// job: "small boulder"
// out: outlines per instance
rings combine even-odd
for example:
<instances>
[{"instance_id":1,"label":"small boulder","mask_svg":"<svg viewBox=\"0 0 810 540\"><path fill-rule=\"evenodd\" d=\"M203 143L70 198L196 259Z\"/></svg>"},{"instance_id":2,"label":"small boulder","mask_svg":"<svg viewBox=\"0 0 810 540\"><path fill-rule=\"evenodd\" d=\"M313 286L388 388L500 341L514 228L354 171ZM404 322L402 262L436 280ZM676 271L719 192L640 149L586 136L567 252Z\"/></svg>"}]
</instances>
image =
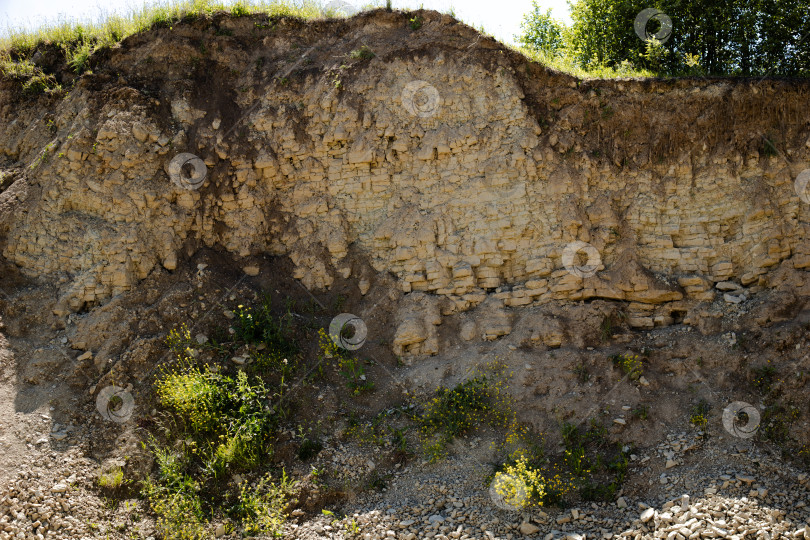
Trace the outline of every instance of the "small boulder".
<instances>
[{"instance_id":1,"label":"small boulder","mask_svg":"<svg viewBox=\"0 0 810 540\"><path fill-rule=\"evenodd\" d=\"M529 522L522 522L519 528L520 533L526 536L530 535L535 534L540 531L540 528L533 524Z\"/></svg>"}]
</instances>

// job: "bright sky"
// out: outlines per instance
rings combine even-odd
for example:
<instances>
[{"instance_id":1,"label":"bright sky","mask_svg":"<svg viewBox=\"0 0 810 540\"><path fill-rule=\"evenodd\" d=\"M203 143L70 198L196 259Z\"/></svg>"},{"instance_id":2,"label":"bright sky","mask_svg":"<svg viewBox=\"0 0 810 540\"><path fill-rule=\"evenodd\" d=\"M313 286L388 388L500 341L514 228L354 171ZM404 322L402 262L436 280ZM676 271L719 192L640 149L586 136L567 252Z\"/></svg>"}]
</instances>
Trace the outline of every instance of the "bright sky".
<instances>
[{"instance_id":1,"label":"bright sky","mask_svg":"<svg viewBox=\"0 0 810 540\"><path fill-rule=\"evenodd\" d=\"M65 19L97 20L100 14L114 12L125 13L134 7L141 7L145 1L127 0L0 0L0 34L4 34L7 27L20 28L34 28L45 23ZM445 12L453 8L457 18L478 28L482 24L486 32L505 42L513 42L513 36L518 33L523 15L531 9L531 0L393 0L393 8L417 8L421 5L425 8ZM550 7L554 17L570 24L569 8L565 0L538 0L539 5L545 10ZM368 4L368 0L344 0L357 6ZM146 0L145 4L161 3L155 0ZM378 4L384 5L384 0L376 0ZM324 0L322 4L327 4L330 0Z\"/></svg>"}]
</instances>

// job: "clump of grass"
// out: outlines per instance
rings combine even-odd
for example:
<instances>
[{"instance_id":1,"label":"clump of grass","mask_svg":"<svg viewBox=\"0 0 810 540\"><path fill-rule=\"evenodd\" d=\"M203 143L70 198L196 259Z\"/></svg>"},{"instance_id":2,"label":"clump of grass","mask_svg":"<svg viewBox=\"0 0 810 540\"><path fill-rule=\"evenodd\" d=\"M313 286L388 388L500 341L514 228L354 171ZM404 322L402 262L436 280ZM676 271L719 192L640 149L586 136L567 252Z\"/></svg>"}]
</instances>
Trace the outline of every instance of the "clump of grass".
<instances>
[{"instance_id":1,"label":"clump of grass","mask_svg":"<svg viewBox=\"0 0 810 540\"><path fill-rule=\"evenodd\" d=\"M283 526L285 522L285 516L284 512L290 497L295 491L293 484L284 472L278 482L273 482L271 475L266 475L253 485L249 485L246 481L242 483L237 504L233 515L241 520L245 535L268 535L276 537L281 536Z\"/></svg>"},{"instance_id":2,"label":"clump of grass","mask_svg":"<svg viewBox=\"0 0 810 540\"><path fill-rule=\"evenodd\" d=\"M772 386L775 381L777 371L775 367L769 364L765 364L754 368L751 371L752 382L757 389L763 394L770 394L772 390Z\"/></svg>"},{"instance_id":3,"label":"clump of grass","mask_svg":"<svg viewBox=\"0 0 810 540\"><path fill-rule=\"evenodd\" d=\"M46 74L41 69L28 59L24 58L14 61L8 51L0 51L0 74L11 79L22 81L22 90L24 95L36 95L60 90L61 86L57 82L55 77L51 74Z\"/></svg>"},{"instance_id":4,"label":"clump of grass","mask_svg":"<svg viewBox=\"0 0 810 540\"><path fill-rule=\"evenodd\" d=\"M649 405L643 404L637 407L631 411L632 416L639 419L645 420L648 418L649 410Z\"/></svg>"},{"instance_id":5,"label":"clump of grass","mask_svg":"<svg viewBox=\"0 0 810 540\"><path fill-rule=\"evenodd\" d=\"M770 133L766 136L763 136L762 144L760 148L760 152L763 156L768 157L777 156L779 152L776 147L775 138Z\"/></svg>"},{"instance_id":6,"label":"clump of grass","mask_svg":"<svg viewBox=\"0 0 810 540\"><path fill-rule=\"evenodd\" d=\"M354 351L347 350L339 347L333 338L321 327L318 332L318 337L321 363L319 368L322 374L322 365L332 363L336 365L341 375L346 379L348 388L356 395L366 391L373 391L374 383L368 379L362 361L354 355ZM345 332L352 332L351 327L347 326L340 331ZM343 335L342 337L350 339L352 335Z\"/></svg>"},{"instance_id":7,"label":"clump of grass","mask_svg":"<svg viewBox=\"0 0 810 540\"><path fill-rule=\"evenodd\" d=\"M759 429L763 439L784 446L794 442L793 432L792 427L799 419L801 415L800 409L791 403L786 404L782 403L775 403L767 405L763 412Z\"/></svg>"},{"instance_id":8,"label":"clump of grass","mask_svg":"<svg viewBox=\"0 0 810 540\"><path fill-rule=\"evenodd\" d=\"M265 294L259 305L254 308L241 305L234 311L235 317L233 326L235 338L249 344L257 344L261 343L265 345L265 350L272 351L278 356L291 357L300 352L293 336L293 317L289 310L284 315L277 317L273 315L271 297Z\"/></svg>"},{"instance_id":9,"label":"clump of grass","mask_svg":"<svg viewBox=\"0 0 810 540\"><path fill-rule=\"evenodd\" d=\"M409 19L409 25L412 31L416 31L416 30L420 29L423 23L422 18L417 15Z\"/></svg>"},{"instance_id":10,"label":"clump of grass","mask_svg":"<svg viewBox=\"0 0 810 540\"><path fill-rule=\"evenodd\" d=\"M202 500L199 494L200 484L186 471L189 459L185 453L177 453L167 448L163 448L152 439L149 445L152 450L158 469L158 478L154 481L149 478L144 480L143 494L150 504L157 517L155 526L168 540L195 540L204 538L206 523Z\"/></svg>"},{"instance_id":11,"label":"clump of grass","mask_svg":"<svg viewBox=\"0 0 810 540\"><path fill-rule=\"evenodd\" d=\"M601 341L607 341L611 338L612 334L613 319L611 315L605 315L600 326Z\"/></svg>"},{"instance_id":12,"label":"clump of grass","mask_svg":"<svg viewBox=\"0 0 810 540\"><path fill-rule=\"evenodd\" d=\"M271 457L278 417L270 405L273 400L280 400L282 385L273 390L259 377L239 369L234 377L213 369L209 364L199 365L190 357L185 357L171 367L163 369L156 383L156 394L160 405L164 410L163 435L166 440L162 446L153 438L150 445L159 469L157 480L145 482L144 493L158 517L157 525L167 539L203 538L211 508L217 508L222 500L237 499L237 504L221 508L246 529L255 533L276 534L280 529L286 497L291 488L285 476L278 485L265 478L249 489L243 485L238 493L228 491L226 478L238 472L250 475L253 470ZM185 332L174 333L173 341L177 347L184 345Z\"/></svg>"},{"instance_id":13,"label":"clump of grass","mask_svg":"<svg viewBox=\"0 0 810 540\"><path fill-rule=\"evenodd\" d=\"M375 57L374 52L366 45L364 45L358 49L352 50L349 55L353 59L365 60L370 59Z\"/></svg>"},{"instance_id":14,"label":"clump of grass","mask_svg":"<svg viewBox=\"0 0 810 540\"><path fill-rule=\"evenodd\" d=\"M584 428L568 423L562 425L562 435L565 446L564 462L573 478L573 482L579 495L585 500L598 501L608 501L614 499L621 487L627 474L629 450L617 442L610 443L607 436L607 429L594 418L588 427Z\"/></svg>"},{"instance_id":15,"label":"clump of grass","mask_svg":"<svg viewBox=\"0 0 810 540\"><path fill-rule=\"evenodd\" d=\"M124 473L121 467L117 466L107 471L101 472L97 482L99 487L109 490L114 490L119 488L123 485L124 477Z\"/></svg>"},{"instance_id":16,"label":"clump of grass","mask_svg":"<svg viewBox=\"0 0 810 540\"><path fill-rule=\"evenodd\" d=\"M354 414L350 414L348 427L345 434L365 445L380 447L390 446L398 452L400 458L406 458L411 456L406 432L412 427L413 414L412 407L398 406L382 411L369 420L363 421Z\"/></svg>"}]
</instances>

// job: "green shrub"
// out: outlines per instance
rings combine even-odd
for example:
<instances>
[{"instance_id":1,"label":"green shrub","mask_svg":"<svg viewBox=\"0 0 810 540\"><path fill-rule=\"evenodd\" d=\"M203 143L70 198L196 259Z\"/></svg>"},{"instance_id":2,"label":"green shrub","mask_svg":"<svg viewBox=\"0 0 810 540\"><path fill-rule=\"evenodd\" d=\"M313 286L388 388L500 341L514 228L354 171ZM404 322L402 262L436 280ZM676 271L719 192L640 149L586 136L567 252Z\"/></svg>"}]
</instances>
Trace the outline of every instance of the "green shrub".
<instances>
[{"instance_id":1,"label":"green shrub","mask_svg":"<svg viewBox=\"0 0 810 540\"><path fill-rule=\"evenodd\" d=\"M160 446L153 438L150 444L158 469L157 479L145 483L144 492L158 518L157 527L166 538L179 539L203 538L212 509L219 508L232 514L250 533L278 535L284 520L285 501L292 488L285 475L277 486L266 476L251 488L244 484L238 492L231 491L224 477L240 470L249 475L272 455L277 418L269 403L280 396L280 389L272 393L261 378L239 369L234 376L215 371L208 365L198 366L191 357L181 357L180 361L161 372L155 386L158 401L172 421L173 429L165 429L166 443ZM180 350L186 343L186 332L182 330L173 334L171 341ZM235 506L223 504L229 500L236 500Z\"/></svg>"},{"instance_id":2,"label":"green shrub","mask_svg":"<svg viewBox=\"0 0 810 540\"><path fill-rule=\"evenodd\" d=\"M638 357L638 355L629 355L615 354L610 357L614 365L619 367L632 380L637 380L643 375L643 366L642 362Z\"/></svg>"},{"instance_id":3,"label":"green shrub","mask_svg":"<svg viewBox=\"0 0 810 540\"><path fill-rule=\"evenodd\" d=\"M167 448L161 447L152 439L150 445L158 467L158 481L145 480L142 492L157 516L156 526L166 540L196 540L205 538L205 518L202 502L198 494L200 486L192 477L184 472L188 462L187 455L179 455Z\"/></svg>"},{"instance_id":4,"label":"green shrub","mask_svg":"<svg viewBox=\"0 0 810 540\"><path fill-rule=\"evenodd\" d=\"M245 481L240 487L239 499L234 513L235 517L240 518L246 534L251 535L268 535L279 538L282 534L282 528L286 518L285 512L289 499L294 492L293 485L284 471L278 483L273 483L270 475L266 475L251 487Z\"/></svg>"},{"instance_id":5,"label":"green shrub","mask_svg":"<svg viewBox=\"0 0 810 540\"><path fill-rule=\"evenodd\" d=\"M691 408L690 422L696 427L701 428L707 425L708 421L708 413L710 409L710 405L703 399Z\"/></svg>"},{"instance_id":6,"label":"green shrub","mask_svg":"<svg viewBox=\"0 0 810 540\"><path fill-rule=\"evenodd\" d=\"M368 46L364 45L360 48L354 50L350 52L350 57L353 59L367 60L375 57L375 55Z\"/></svg>"},{"instance_id":7,"label":"green shrub","mask_svg":"<svg viewBox=\"0 0 810 540\"><path fill-rule=\"evenodd\" d=\"M507 391L504 368L502 364L496 362L489 365L491 374L480 373L474 377L463 382L450 389L439 386L433 399L429 401L419 419L424 448L432 462L446 455L446 447L456 437L467 433L480 423L501 427L514 427L516 415L512 406L512 400Z\"/></svg>"},{"instance_id":8,"label":"green shrub","mask_svg":"<svg viewBox=\"0 0 810 540\"><path fill-rule=\"evenodd\" d=\"M290 312L278 317L274 316L271 309L271 300L269 295L265 295L261 302L255 309L241 305L234 311L235 317L233 327L235 331L234 337L246 343L264 343L271 350L278 354L288 357L294 356L299 350L292 334L292 326L293 318Z\"/></svg>"},{"instance_id":9,"label":"green shrub","mask_svg":"<svg viewBox=\"0 0 810 540\"><path fill-rule=\"evenodd\" d=\"M521 509L533 506L542 506L546 493L546 481L540 470L530 465L525 455L520 455L514 463L505 465L500 473L496 474L493 484L493 488L498 495L503 498L504 502L517 509Z\"/></svg>"},{"instance_id":10,"label":"green shrub","mask_svg":"<svg viewBox=\"0 0 810 540\"><path fill-rule=\"evenodd\" d=\"M593 418L587 430L570 423L562 424L562 433L565 450L563 460L572 477L572 483L583 500L598 501L608 501L613 499L620 489L625 479L628 466L629 448L624 448L617 442L610 443L607 436L607 428Z\"/></svg>"},{"instance_id":11,"label":"green shrub","mask_svg":"<svg viewBox=\"0 0 810 540\"><path fill-rule=\"evenodd\" d=\"M792 427L799 419L801 415L799 408L792 404L775 403L766 406L762 414L759 428L759 432L764 440L768 440L780 445L785 445L794 441L792 434Z\"/></svg>"},{"instance_id":12,"label":"green shrub","mask_svg":"<svg viewBox=\"0 0 810 540\"><path fill-rule=\"evenodd\" d=\"M762 366L756 367L751 370L753 384L762 394L768 394L771 392L773 383L774 383L777 372L776 368L771 365L767 364Z\"/></svg>"}]
</instances>

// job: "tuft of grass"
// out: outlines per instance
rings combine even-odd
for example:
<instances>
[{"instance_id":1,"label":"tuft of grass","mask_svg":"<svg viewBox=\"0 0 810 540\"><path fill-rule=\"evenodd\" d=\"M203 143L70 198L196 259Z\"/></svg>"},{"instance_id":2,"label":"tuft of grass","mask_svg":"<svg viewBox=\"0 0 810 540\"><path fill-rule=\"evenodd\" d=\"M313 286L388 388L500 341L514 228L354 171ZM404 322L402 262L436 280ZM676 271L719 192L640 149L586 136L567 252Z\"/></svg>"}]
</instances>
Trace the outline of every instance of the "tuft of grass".
<instances>
[{"instance_id":1,"label":"tuft of grass","mask_svg":"<svg viewBox=\"0 0 810 540\"><path fill-rule=\"evenodd\" d=\"M780 153L777 149L775 141L775 137L769 133L767 136L763 136L763 140L760 149L760 154L766 157L772 157L776 156Z\"/></svg>"},{"instance_id":2,"label":"tuft of grass","mask_svg":"<svg viewBox=\"0 0 810 540\"><path fill-rule=\"evenodd\" d=\"M645 404L641 404L636 408L631 411L632 416L639 419L644 420L648 419L649 411L649 406Z\"/></svg>"},{"instance_id":3,"label":"tuft of grass","mask_svg":"<svg viewBox=\"0 0 810 540\"><path fill-rule=\"evenodd\" d=\"M358 49L352 50L349 55L353 59L365 60L370 59L375 57L375 55L367 45L364 45Z\"/></svg>"},{"instance_id":4,"label":"tuft of grass","mask_svg":"<svg viewBox=\"0 0 810 540\"><path fill-rule=\"evenodd\" d=\"M117 489L123 485L124 477L124 473L122 467L115 467L108 471L100 473L97 483L99 487L109 490L113 490Z\"/></svg>"},{"instance_id":5,"label":"tuft of grass","mask_svg":"<svg viewBox=\"0 0 810 540\"><path fill-rule=\"evenodd\" d=\"M289 308L286 313L278 317L273 315L270 295L265 295L257 306L252 307L241 305L234 311L235 317L233 326L236 339L252 344L264 344L266 350L274 352L276 356L292 357L300 351L293 337L293 317Z\"/></svg>"},{"instance_id":6,"label":"tuft of grass","mask_svg":"<svg viewBox=\"0 0 810 540\"><path fill-rule=\"evenodd\" d=\"M249 486L242 484L237 492L228 491L227 477L237 472L248 474L271 457L278 419L268 402L280 399L283 384L274 392L259 376L251 376L244 370L238 370L235 376L224 374L208 365L196 365L191 357L184 357L176 364L161 371L155 386L158 402L172 423L162 431L166 441L163 446L151 438L151 446L159 471L156 479L146 481L143 492L158 517L157 525L164 537L178 540L202 538L210 517L203 509L215 507L222 497L239 500L234 506L225 508L245 529L254 533L277 535L283 521L283 511L292 488L285 475L276 485L266 477ZM171 339L177 348L184 345L185 331L180 331Z\"/></svg>"},{"instance_id":7,"label":"tuft of grass","mask_svg":"<svg viewBox=\"0 0 810 540\"><path fill-rule=\"evenodd\" d=\"M769 364L767 364L756 367L751 370L751 374L752 382L757 389L764 395L770 394L777 375L777 371L775 367Z\"/></svg>"}]
</instances>

